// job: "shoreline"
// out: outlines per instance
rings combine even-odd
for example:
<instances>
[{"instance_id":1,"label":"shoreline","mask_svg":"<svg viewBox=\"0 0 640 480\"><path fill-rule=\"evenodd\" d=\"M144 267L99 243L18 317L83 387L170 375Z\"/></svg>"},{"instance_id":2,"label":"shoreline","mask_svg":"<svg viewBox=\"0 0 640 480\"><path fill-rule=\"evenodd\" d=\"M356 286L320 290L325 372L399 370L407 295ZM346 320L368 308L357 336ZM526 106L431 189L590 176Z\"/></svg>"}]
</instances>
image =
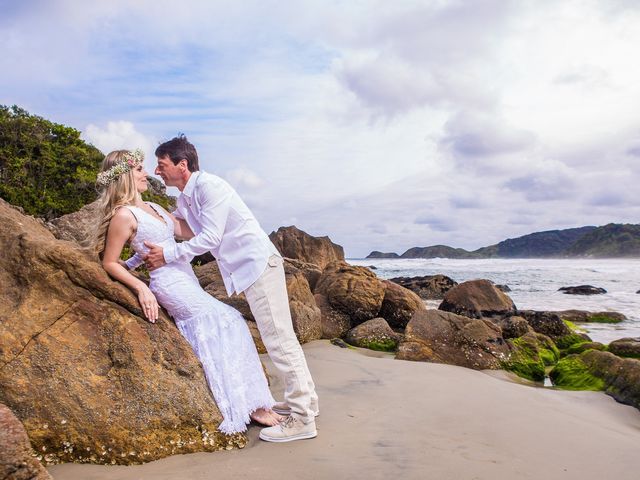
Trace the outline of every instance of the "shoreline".
<instances>
[{"instance_id":1,"label":"shoreline","mask_svg":"<svg viewBox=\"0 0 640 480\"><path fill-rule=\"evenodd\" d=\"M303 345L320 397L321 416L317 419L318 435L317 439L271 445L258 439L259 427L249 426L247 447L241 450L173 456L136 467L64 464L48 467L55 480L200 479L230 475L233 479L354 478L376 479L399 475L403 478L463 479L564 478L599 479L606 475L620 480L635 479L640 465L637 449L640 438L640 412L632 407L620 404L602 392L577 392L535 387L513 382L499 371L482 372L449 365L395 360L387 354L362 350L342 349L322 340ZM281 398L282 382L273 375L274 369L267 357L261 356L273 378L271 387L277 399Z\"/></svg>"}]
</instances>

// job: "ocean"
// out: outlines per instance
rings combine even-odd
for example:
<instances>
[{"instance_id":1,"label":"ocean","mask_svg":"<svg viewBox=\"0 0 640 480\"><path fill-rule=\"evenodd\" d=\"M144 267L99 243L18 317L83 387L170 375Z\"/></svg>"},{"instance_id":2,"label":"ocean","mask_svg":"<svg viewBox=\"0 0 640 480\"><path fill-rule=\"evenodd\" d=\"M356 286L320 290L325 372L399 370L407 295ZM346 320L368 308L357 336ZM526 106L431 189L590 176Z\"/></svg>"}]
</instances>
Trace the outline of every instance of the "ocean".
<instances>
[{"instance_id":1,"label":"ocean","mask_svg":"<svg viewBox=\"0 0 640 480\"><path fill-rule=\"evenodd\" d=\"M519 309L546 310L558 310L575 309L593 311L617 311L626 315L628 320L617 325L601 324L583 324L588 335L595 341L606 343L625 337L640 337L640 294L635 293L640 289L640 259L486 259L468 260L435 258L437 259L346 259L350 264L364 266L375 266L377 276L384 279L402 276L408 277L443 274L460 283L472 279L488 279L497 284L506 284L512 289L508 294ZM568 295L557 290L564 286L575 286L585 284L607 289L606 294L588 296ZM429 307L437 308L439 301L426 301Z\"/></svg>"}]
</instances>

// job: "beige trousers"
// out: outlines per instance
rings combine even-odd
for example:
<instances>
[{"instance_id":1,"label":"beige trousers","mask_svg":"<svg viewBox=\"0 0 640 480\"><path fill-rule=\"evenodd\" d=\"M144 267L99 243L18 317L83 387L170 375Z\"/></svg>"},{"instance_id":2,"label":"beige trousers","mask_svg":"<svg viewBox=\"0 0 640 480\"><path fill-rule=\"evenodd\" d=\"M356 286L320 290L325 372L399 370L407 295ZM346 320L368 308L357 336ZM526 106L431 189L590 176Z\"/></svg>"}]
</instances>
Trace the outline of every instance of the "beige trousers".
<instances>
[{"instance_id":1,"label":"beige trousers","mask_svg":"<svg viewBox=\"0 0 640 480\"><path fill-rule=\"evenodd\" d=\"M291 317L282 258L276 255L272 255L263 274L244 292L261 335L263 342L274 365L284 377L285 388L284 399L291 409L293 415L301 419L305 424L313 420L318 407L318 399L313 381L306 362L303 351L295 335Z\"/></svg>"}]
</instances>

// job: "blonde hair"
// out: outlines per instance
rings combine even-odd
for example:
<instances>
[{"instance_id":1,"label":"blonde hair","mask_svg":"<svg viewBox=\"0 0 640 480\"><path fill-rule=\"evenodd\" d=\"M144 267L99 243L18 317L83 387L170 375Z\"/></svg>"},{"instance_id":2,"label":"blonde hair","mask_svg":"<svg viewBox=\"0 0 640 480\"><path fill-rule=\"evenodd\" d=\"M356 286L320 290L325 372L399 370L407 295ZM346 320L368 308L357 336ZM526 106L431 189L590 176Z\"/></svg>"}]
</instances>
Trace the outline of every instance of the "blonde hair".
<instances>
[{"instance_id":1,"label":"blonde hair","mask_svg":"<svg viewBox=\"0 0 640 480\"><path fill-rule=\"evenodd\" d=\"M99 258L101 258L105 248L107 234L110 222L118 209L123 206L135 204L139 194L136 188L133 174L134 170L131 170L121 174L107 185L104 186L98 199L102 216L99 221L94 241L94 249ZM101 172L105 172L111 168L116 164L125 160L125 154L132 154L127 150L117 150L111 152L105 156L101 168Z\"/></svg>"}]
</instances>

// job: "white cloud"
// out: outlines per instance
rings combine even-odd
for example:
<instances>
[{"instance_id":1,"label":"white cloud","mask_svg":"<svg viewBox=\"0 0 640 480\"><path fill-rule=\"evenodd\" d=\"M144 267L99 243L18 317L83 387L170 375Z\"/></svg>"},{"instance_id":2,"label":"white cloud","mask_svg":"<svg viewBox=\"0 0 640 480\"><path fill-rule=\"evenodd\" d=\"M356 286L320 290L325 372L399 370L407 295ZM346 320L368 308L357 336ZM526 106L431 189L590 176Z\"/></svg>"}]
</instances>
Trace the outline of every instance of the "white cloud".
<instances>
[{"instance_id":1,"label":"white cloud","mask_svg":"<svg viewBox=\"0 0 640 480\"><path fill-rule=\"evenodd\" d=\"M236 189L243 187L247 187L251 189L255 189L260 187L264 184L264 180L259 177L256 173L244 167L240 167L226 173L226 178L232 186L233 185Z\"/></svg>"},{"instance_id":2,"label":"white cloud","mask_svg":"<svg viewBox=\"0 0 640 480\"><path fill-rule=\"evenodd\" d=\"M91 124L87 125L82 135L83 139L92 144L106 154L113 150L126 149L131 150L138 149L142 149L145 153L147 167L148 169L155 165L154 146L155 142L150 138L142 133L137 131L133 123L125 121L108 121L105 127L101 127Z\"/></svg>"},{"instance_id":3,"label":"white cloud","mask_svg":"<svg viewBox=\"0 0 640 480\"><path fill-rule=\"evenodd\" d=\"M640 10L635 2L624 0L571 0L551 2L433 0L400 2L308 0L304 2L246 1L188 1L179 9L167 0L84 2L64 0L38 3L38 8L9 7L0 21L0 52L7 67L0 78L0 104L18 104L32 112L76 127L88 124L83 136L102 150L142 147L150 157L157 142L183 132L197 145L202 167L233 182L268 231L292 222L315 235L327 235L345 246L348 255L365 255L372 250L401 252L413 246L443 243L472 249L536 230L620 221L637 222L640 210L632 194L640 180L640 122L636 113L640 98L640 64L635 60L640 39Z\"/></svg>"}]
</instances>

